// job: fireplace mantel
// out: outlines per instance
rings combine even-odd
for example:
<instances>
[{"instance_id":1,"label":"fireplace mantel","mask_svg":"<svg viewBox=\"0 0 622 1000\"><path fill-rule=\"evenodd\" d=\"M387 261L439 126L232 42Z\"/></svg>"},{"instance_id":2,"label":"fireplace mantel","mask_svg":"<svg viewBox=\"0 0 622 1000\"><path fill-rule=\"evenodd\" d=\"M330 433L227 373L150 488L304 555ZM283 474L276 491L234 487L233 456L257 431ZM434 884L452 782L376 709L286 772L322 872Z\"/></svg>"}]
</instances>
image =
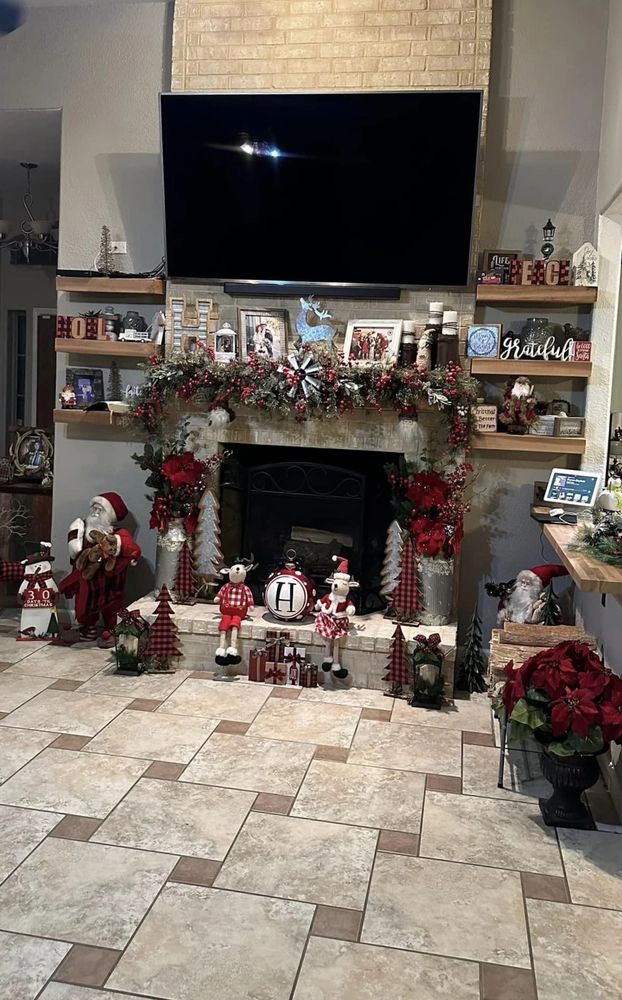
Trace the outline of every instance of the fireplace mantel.
<instances>
[{"instance_id":1,"label":"fireplace mantel","mask_svg":"<svg viewBox=\"0 0 622 1000\"><path fill-rule=\"evenodd\" d=\"M322 419L313 418L299 424L290 418L266 414L249 408L245 413L237 412L234 421L224 426L212 426L209 413L194 406L179 416L186 416L198 450L214 451L216 447L238 444L397 453L414 460L438 433L443 433L442 413L430 408L421 408L417 419L401 419L395 411L379 413L374 410L356 410L348 412L339 417Z\"/></svg>"}]
</instances>

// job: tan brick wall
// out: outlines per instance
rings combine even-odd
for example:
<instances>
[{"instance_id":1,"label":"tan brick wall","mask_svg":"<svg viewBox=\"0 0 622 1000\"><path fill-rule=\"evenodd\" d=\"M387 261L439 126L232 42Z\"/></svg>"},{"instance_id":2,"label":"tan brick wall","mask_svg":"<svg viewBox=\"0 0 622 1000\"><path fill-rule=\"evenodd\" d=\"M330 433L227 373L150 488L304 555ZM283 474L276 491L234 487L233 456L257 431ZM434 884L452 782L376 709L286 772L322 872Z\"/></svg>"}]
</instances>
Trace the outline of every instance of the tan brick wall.
<instances>
[{"instance_id":1,"label":"tan brick wall","mask_svg":"<svg viewBox=\"0 0 622 1000\"><path fill-rule=\"evenodd\" d=\"M206 0L199 2L176 0L173 43L172 88L176 91L345 89L488 88L492 10L492 0Z\"/></svg>"}]
</instances>

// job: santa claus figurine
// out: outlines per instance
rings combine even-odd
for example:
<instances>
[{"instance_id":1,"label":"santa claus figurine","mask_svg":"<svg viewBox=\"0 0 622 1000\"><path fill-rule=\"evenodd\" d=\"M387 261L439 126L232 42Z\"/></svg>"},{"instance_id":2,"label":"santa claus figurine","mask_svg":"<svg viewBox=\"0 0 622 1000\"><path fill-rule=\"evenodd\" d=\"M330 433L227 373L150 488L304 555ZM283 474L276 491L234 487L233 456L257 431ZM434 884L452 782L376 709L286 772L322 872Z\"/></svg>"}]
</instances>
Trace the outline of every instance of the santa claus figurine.
<instances>
[{"instance_id":1,"label":"santa claus figurine","mask_svg":"<svg viewBox=\"0 0 622 1000\"><path fill-rule=\"evenodd\" d=\"M348 635L350 619L356 612L355 606L348 596L350 590L359 586L357 582L353 581L349 573L348 560L334 555L332 560L338 563L337 570L325 581L331 585L330 593L321 598L316 604L317 616L314 630L326 640L326 650L322 668L327 674L331 670L335 678L342 680L348 676L348 671L339 663L339 642Z\"/></svg>"},{"instance_id":2,"label":"santa claus figurine","mask_svg":"<svg viewBox=\"0 0 622 1000\"><path fill-rule=\"evenodd\" d=\"M505 584L487 584L486 588L488 595L502 598L498 607L497 621L501 627L505 621L516 623L538 624L542 618L545 588L549 586L553 578L568 575L566 568L558 564L547 564L520 571L515 580Z\"/></svg>"},{"instance_id":3,"label":"santa claus figurine","mask_svg":"<svg viewBox=\"0 0 622 1000\"><path fill-rule=\"evenodd\" d=\"M141 550L127 530L117 528L117 523L127 518L128 510L119 493L107 492L91 498L87 516L73 521L69 528L68 547L73 570L60 584L60 592L69 598L75 597L75 609L80 638L86 642L97 639L97 628L100 615L103 621L104 631L97 644L105 648L115 645L113 635L119 611L125 607L124 590L128 567L136 564L141 555Z\"/></svg>"}]
</instances>

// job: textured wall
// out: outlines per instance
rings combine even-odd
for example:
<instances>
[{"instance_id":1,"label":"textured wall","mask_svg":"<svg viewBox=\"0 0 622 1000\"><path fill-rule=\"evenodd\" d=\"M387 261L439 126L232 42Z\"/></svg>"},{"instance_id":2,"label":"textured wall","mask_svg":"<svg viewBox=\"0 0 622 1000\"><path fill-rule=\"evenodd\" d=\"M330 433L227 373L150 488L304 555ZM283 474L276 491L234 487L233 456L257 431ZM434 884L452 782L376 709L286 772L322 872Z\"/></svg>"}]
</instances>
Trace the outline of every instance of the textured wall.
<instances>
[{"instance_id":1,"label":"textured wall","mask_svg":"<svg viewBox=\"0 0 622 1000\"><path fill-rule=\"evenodd\" d=\"M200 3L176 0L172 77L175 90L352 89L487 87L491 28L491 0L245 0L211 0Z\"/></svg>"}]
</instances>

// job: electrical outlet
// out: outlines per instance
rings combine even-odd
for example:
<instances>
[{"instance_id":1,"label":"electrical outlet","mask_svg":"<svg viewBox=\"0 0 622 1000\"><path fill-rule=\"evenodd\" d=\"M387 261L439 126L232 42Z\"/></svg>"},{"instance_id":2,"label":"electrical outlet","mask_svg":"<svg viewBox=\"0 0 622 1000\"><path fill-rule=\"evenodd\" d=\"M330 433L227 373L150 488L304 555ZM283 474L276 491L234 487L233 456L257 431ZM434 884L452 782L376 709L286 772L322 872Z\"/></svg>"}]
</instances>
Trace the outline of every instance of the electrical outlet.
<instances>
[{"instance_id":1,"label":"electrical outlet","mask_svg":"<svg viewBox=\"0 0 622 1000\"><path fill-rule=\"evenodd\" d=\"M116 254L127 254L127 241L111 241L112 252Z\"/></svg>"}]
</instances>

